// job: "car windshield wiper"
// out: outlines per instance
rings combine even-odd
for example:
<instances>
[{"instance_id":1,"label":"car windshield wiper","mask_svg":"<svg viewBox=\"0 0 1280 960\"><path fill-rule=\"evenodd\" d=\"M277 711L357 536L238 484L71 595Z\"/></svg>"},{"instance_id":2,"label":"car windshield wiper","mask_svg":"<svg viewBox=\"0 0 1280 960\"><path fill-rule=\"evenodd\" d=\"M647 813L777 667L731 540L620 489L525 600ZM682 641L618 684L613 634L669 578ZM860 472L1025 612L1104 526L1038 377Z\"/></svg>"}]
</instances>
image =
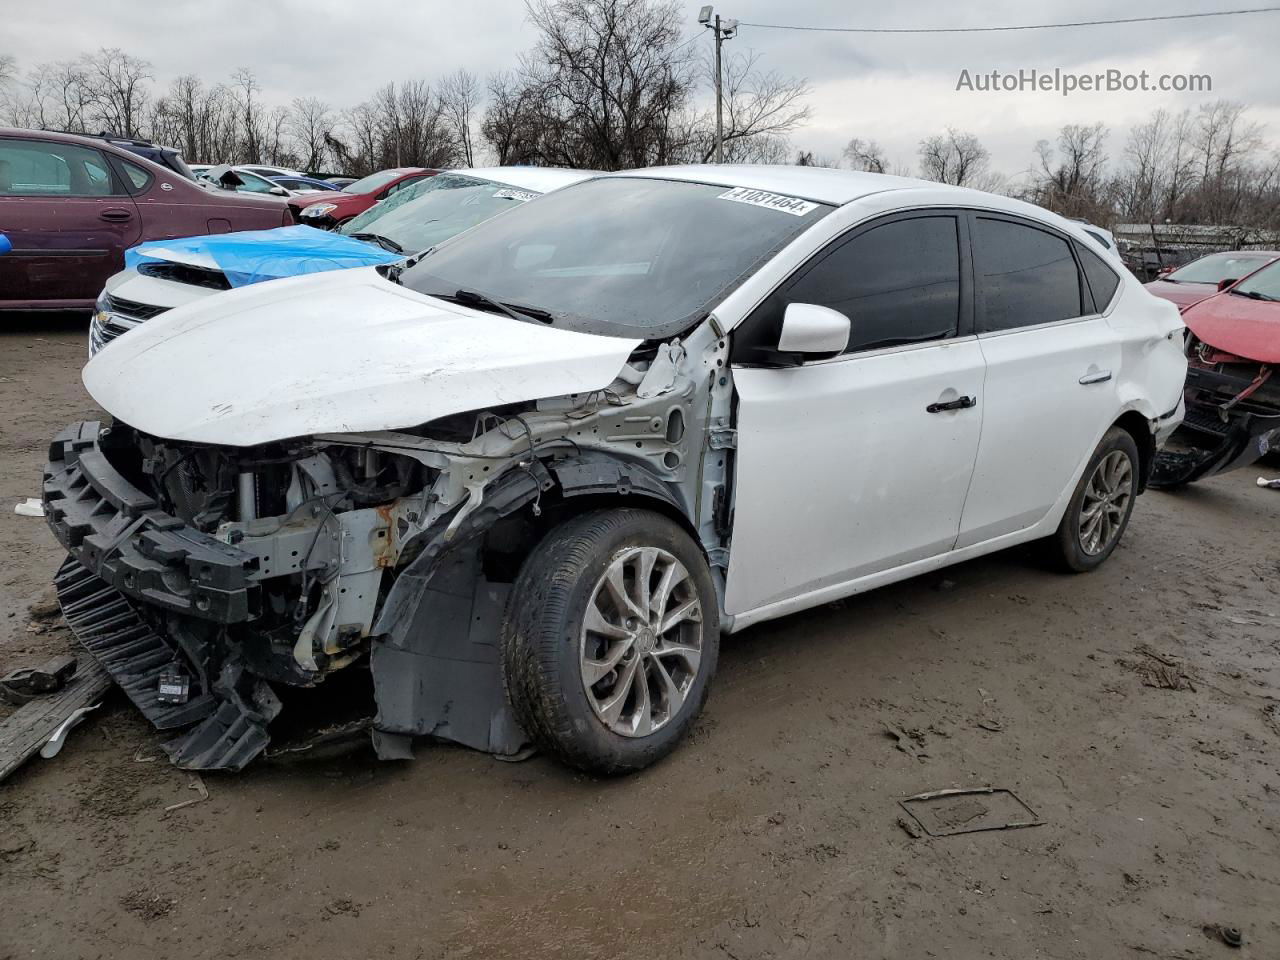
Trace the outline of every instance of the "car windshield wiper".
<instances>
[{"instance_id":1,"label":"car windshield wiper","mask_svg":"<svg viewBox=\"0 0 1280 960\"><path fill-rule=\"evenodd\" d=\"M451 295L433 294L440 299L471 306L481 305L502 313L514 319L522 322L525 317L549 324L554 321L554 316L549 312L539 308L502 302L480 291L460 289Z\"/></svg>"},{"instance_id":2,"label":"car windshield wiper","mask_svg":"<svg viewBox=\"0 0 1280 960\"><path fill-rule=\"evenodd\" d=\"M387 250L399 254L404 254L404 248L394 240L379 234L370 232L361 232L350 234L352 238L377 244Z\"/></svg>"},{"instance_id":3,"label":"car windshield wiper","mask_svg":"<svg viewBox=\"0 0 1280 960\"><path fill-rule=\"evenodd\" d=\"M1275 297L1266 295L1256 291L1241 291L1241 294L1255 300L1274 302L1280 299Z\"/></svg>"}]
</instances>

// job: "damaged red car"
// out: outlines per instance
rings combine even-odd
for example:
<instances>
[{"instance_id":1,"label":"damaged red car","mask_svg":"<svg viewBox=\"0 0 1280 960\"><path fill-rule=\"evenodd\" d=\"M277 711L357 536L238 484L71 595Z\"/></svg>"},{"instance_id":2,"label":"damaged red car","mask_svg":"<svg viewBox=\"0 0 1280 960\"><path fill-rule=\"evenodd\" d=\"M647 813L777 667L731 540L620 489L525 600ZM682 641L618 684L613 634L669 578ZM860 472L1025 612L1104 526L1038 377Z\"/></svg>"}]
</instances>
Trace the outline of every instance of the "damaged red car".
<instances>
[{"instance_id":1,"label":"damaged red car","mask_svg":"<svg viewBox=\"0 0 1280 960\"><path fill-rule=\"evenodd\" d=\"M1280 262L1274 262L1182 311L1187 330L1188 372L1185 393L1186 417L1166 449L1157 457L1151 483L1160 487L1173 487L1249 465L1280 444L1280 358Z\"/></svg>"},{"instance_id":2,"label":"damaged red car","mask_svg":"<svg viewBox=\"0 0 1280 960\"><path fill-rule=\"evenodd\" d=\"M1148 292L1174 303L1183 311L1272 262L1280 258L1280 252L1264 250L1245 250L1216 253L1201 257L1165 274L1144 286Z\"/></svg>"}]
</instances>

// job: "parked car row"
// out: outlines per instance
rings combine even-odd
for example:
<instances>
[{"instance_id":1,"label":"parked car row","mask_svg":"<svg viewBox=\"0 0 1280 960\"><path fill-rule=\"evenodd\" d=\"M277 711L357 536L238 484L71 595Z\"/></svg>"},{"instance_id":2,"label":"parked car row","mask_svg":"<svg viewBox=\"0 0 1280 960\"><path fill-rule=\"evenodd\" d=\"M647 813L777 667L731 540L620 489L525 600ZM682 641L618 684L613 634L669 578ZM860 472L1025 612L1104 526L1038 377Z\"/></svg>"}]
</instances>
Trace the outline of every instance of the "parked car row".
<instances>
[{"instance_id":1,"label":"parked car row","mask_svg":"<svg viewBox=\"0 0 1280 960\"><path fill-rule=\"evenodd\" d=\"M311 205L303 222L326 227L350 219L403 188L437 172L418 168L385 171L357 181L339 177L346 185L308 177L300 172L262 164L188 166L178 152L143 140L0 128L0 227L14 247L0 263L0 309L77 309L92 306L108 278L124 267L124 250L145 242L291 225Z\"/></svg>"},{"instance_id":2,"label":"parked car row","mask_svg":"<svg viewBox=\"0 0 1280 960\"><path fill-rule=\"evenodd\" d=\"M101 349L84 368L84 385L112 422L72 424L54 440L43 486L46 519L69 555L55 582L70 624L156 726L173 732L169 757L190 769L240 769L268 746L282 685L313 685L356 662L368 661L377 705L373 742L381 757L408 757L413 736L430 735L506 756L535 745L594 773L636 771L674 749L699 714L715 674L720 634L1013 545L1038 540L1065 570L1093 570L1116 549L1162 444L1182 419L1186 361L1179 310L1149 293L1081 226L1020 201L921 181L815 168L690 166L594 175L551 171L398 171L374 189L399 188L330 234L302 229L139 246L107 294L168 307ZM385 261L298 275L323 253Z\"/></svg>"},{"instance_id":3,"label":"parked car row","mask_svg":"<svg viewBox=\"0 0 1280 960\"><path fill-rule=\"evenodd\" d=\"M249 283L364 263L391 262L425 250L489 218L547 192L588 178L590 171L552 170L528 167L508 167L449 172L421 179L346 221L331 234L305 227L283 228L248 237L238 233L180 244L145 244L138 247L139 262L108 278L90 326L90 355L121 334L170 309ZM369 258L377 250L386 256Z\"/></svg>"}]
</instances>

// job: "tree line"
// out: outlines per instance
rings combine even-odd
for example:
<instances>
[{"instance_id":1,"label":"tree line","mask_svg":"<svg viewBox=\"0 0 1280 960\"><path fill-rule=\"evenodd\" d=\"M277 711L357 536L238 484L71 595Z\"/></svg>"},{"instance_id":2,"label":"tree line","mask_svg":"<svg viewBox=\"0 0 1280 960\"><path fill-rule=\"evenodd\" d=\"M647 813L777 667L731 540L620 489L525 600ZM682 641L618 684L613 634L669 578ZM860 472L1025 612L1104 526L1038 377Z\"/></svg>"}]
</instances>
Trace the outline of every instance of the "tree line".
<instances>
[{"instance_id":1,"label":"tree line","mask_svg":"<svg viewBox=\"0 0 1280 960\"><path fill-rule=\"evenodd\" d=\"M973 133L950 129L919 141L916 172L921 178L1017 196L1066 215L1111 227L1116 222L1231 225L1269 230L1280 230L1280 152L1265 139L1263 126L1249 118L1246 105L1222 99L1176 112L1159 108L1131 129L1113 154L1111 132L1104 123L1063 125L1054 138L1036 142L1029 167L1012 177L993 171L989 152ZM910 166L890 161L883 147L873 139L853 137L846 146L841 160L856 170L913 175ZM820 159L802 153L800 162L821 163Z\"/></svg>"},{"instance_id":2,"label":"tree line","mask_svg":"<svg viewBox=\"0 0 1280 960\"><path fill-rule=\"evenodd\" d=\"M357 176L390 166L458 167L474 165L480 156L500 164L531 163L606 170L709 159L714 151L714 114L703 106L712 75L703 44L696 46L681 36L685 13L675 0L528 0L528 15L539 38L514 68L483 79L464 69L439 79L389 82L355 106L339 107L317 97L297 97L287 104L265 102L259 77L246 67L215 83L193 73L177 77L164 90L156 87L151 62L116 48L105 48L70 59L20 68L14 57L0 55L0 117L13 126L147 138L178 147L190 162L269 163L312 171L337 170ZM765 70L756 54L728 56L725 67L725 157L739 162L786 161L790 155L788 135L808 120L807 82Z\"/></svg>"},{"instance_id":3,"label":"tree line","mask_svg":"<svg viewBox=\"0 0 1280 960\"><path fill-rule=\"evenodd\" d=\"M0 117L14 126L145 137L178 147L190 162L261 162L358 176L390 166L460 167L481 161L608 170L713 159L715 147L712 66L700 34L684 37L686 12L675 0L525 0L537 39L512 68L483 78L463 69L443 78L391 81L354 106L336 106L317 97L297 97L287 104L266 102L258 77L247 67L216 83L188 73L157 89L149 62L114 47L21 69L14 57L0 54ZM789 138L809 120L808 81L768 70L757 53L734 51L724 61L724 154L726 161L817 164L907 175L1018 196L1062 213L1106 225L1121 222L1214 223L1280 229L1280 156L1242 104L1221 100L1178 112L1156 110L1117 146L1105 124L1069 124L1034 145L1027 168L1010 177L992 168L990 153L974 133L949 128L920 140L913 163L891 160L875 138L854 136L837 160L794 149Z\"/></svg>"}]
</instances>

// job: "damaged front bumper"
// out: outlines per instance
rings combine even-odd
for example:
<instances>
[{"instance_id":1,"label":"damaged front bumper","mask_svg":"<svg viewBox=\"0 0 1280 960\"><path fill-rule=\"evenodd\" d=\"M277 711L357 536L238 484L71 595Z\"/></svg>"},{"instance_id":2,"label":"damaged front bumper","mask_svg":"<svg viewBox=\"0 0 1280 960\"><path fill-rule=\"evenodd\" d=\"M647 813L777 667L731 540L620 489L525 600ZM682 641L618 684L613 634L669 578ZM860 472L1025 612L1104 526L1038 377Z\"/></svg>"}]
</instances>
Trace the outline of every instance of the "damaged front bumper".
<instances>
[{"instance_id":1,"label":"damaged front bumper","mask_svg":"<svg viewBox=\"0 0 1280 960\"><path fill-rule=\"evenodd\" d=\"M1156 454L1150 484L1157 488L1175 487L1250 465L1280 445L1280 405L1271 403L1268 395L1248 394L1253 380L1234 373L1193 366L1188 368L1185 417L1171 444Z\"/></svg>"},{"instance_id":2,"label":"damaged front bumper","mask_svg":"<svg viewBox=\"0 0 1280 960\"><path fill-rule=\"evenodd\" d=\"M388 520L380 510L301 510L297 516L231 525L222 540L168 513L111 461L111 430L91 421L69 426L52 441L42 487L47 524L69 554L54 582L67 621L79 639L158 729L187 731L164 748L176 765L193 769L240 769L265 749L269 741L267 727L281 706L268 680L307 686L363 652L374 613L389 537ZM263 586L282 576L310 576L314 584L305 617L293 618Z\"/></svg>"}]
</instances>

